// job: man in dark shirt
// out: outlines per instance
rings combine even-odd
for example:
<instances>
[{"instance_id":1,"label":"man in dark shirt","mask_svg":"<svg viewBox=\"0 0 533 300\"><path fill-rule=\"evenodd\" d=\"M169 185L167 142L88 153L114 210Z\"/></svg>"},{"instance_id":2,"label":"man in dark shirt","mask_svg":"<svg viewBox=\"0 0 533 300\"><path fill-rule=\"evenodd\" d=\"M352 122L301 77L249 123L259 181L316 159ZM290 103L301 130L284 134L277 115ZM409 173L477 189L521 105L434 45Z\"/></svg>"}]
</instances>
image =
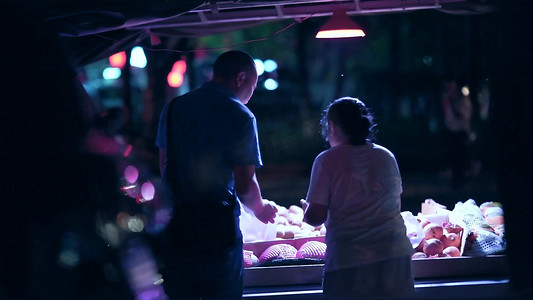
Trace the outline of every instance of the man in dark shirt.
<instances>
[{"instance_id":1,"label":"man in dark shirt","mask_svg":"<svg viewBox=\"0 0 533 300\"><path fill-rule=\"evenodd\" d=\"M255 172L256 168L262 166L255 116L246 106L256 87L258 78L253 59L246 53L239 51L229 51L218 57L213 67L213 79L197 89L170 101L162 111L156 143L160 150L160 166L163 180L174 203L174 216L162 236L163 277L166 293L171 298L182 298L241 299L243 286L242 234L239 227L240 208L237 199L252 210L258 219L265 223L272 222L276 212L276 207L262 198Z\"/></svg>"}]
</instances>

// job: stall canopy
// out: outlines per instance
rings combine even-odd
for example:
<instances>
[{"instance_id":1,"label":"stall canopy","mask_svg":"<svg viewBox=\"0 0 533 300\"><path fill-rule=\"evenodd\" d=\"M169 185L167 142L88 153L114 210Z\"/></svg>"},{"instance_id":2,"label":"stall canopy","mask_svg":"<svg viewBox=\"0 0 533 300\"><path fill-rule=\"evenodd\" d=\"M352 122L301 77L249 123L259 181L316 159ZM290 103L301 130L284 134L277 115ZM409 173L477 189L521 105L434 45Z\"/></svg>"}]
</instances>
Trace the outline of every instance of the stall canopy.
<instances>
[{"instance_id":1,"label":"stall canopy","mask_svg":"<svg viewBox=\"0 0 533 300\"><path fill-rule=\"evenodd\" d=\"M483 13L494 9L494 5L485 0L360 0L338 1L316 0L285 0L277 1L255 0L211 1L187 0L109 0L105 1L83 0L18 0L12 2L22 5L41 13L46 21L50 22L64 40L75 64L81 65L97 60L134 45L155 44L160 41L164 44L166 40L178 38L192 38L242 29L266 23L292 19L297 21L301 21L311 17L322 17L331 15L335 8L345 9L349 15L396 13L425 9L432 9L454 14L474 14Z\"/></svg>"}]
</instances>

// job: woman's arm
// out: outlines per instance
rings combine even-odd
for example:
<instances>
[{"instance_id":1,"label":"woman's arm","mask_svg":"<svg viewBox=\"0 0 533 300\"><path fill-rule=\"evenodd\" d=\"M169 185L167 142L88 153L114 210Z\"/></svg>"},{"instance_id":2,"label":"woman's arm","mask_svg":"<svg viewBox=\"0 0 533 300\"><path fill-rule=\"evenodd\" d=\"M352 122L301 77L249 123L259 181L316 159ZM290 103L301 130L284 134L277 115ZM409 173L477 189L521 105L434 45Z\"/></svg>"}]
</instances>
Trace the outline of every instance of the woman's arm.
<instances>
[{"instance_id":1,"label":"woman's arm","mask_svg":"<svg viewBox=\"0 0 533 300\"><path fill-rule=\"evenodd\" d=\"M304 210L304 217L303 221L313 226L318 226L322 224L326 221L327 217L328 208L324 205L313 203L309 203L303 199L300 201Z\"/></svg>"}]
</instances>

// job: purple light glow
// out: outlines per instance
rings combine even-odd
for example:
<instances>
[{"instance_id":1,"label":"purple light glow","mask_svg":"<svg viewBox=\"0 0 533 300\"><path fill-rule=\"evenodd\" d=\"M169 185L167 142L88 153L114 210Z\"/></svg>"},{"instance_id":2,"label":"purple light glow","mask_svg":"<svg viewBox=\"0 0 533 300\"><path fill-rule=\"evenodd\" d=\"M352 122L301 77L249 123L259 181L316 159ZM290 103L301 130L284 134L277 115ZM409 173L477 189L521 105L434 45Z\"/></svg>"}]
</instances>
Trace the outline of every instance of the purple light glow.
<instances>
[{"instance_id":1,"label":"purple light glow","mask_svg":"<svg viewBox=\"0 0 533 300\"><path fill-rule=\"evenodd\" d=\"M153 199L155 194L155 188L153 184L150 182L148 181L144 183L143 184L141 188L141 194L143 198L145 201L149 201Z\"/></svg>"},{"instance_id":2,"label":"purple light glow","mask_svg":"<svg viewBox=\"0 0 533 300\"><path fill-rule=\"evenodd\" d=\"M128 183L132 184L136 182L138 178L139 174L139 172L137 168L131 165L127 166L124 172L124 176Z\"/></svg>"},{"instance_id":3,"label":"purple light glow","mask_svg":"<svg viewBox=\"0 0 533 300\"><path fill-rule=\"evenodd\" d=\"M130 154L132 150L133 146L129 144L126 147L126 148L123 153L123 155L124 157L128 157Z\"/></svg>"}]
</instances>

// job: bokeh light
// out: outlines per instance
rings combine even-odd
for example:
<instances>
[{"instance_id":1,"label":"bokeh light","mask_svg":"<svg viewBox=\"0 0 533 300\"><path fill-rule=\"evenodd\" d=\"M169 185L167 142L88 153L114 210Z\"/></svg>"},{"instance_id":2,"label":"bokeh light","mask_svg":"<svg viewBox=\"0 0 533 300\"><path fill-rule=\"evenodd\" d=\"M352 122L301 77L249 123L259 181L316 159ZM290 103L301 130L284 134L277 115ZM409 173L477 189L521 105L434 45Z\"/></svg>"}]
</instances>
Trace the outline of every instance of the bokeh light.
<instances>
[{"instance_id":1,"label":"bokeh light","mask_svg":"<svg viewBox=\"0 0 533 300\"><path fill-rule=\"evenodd\" d=\"M468 86L463 86L461 89L461 91L464 96L468 96L470 95L470 91Z\"/></svg>"},{"instance_id":2,"label":"bokeh light","mask_svg":"<svg viewBox=\"0 0 533 300\"><path fill-rule=\"evenodd\" d=\"M277 89L279 85L277 81L271 78L268 79L264 81L264 87L268 90L273 90Z\"/></svg>"},{"instance_id":3,"label":"bokeh light","mask_svg":"<svg viewBox=\"0 0 533 300\"><path fill-rule=\"evenodd\" d=\"M187 65L185 60L181 59L183 60L176 61L173 66L172 69L173 72L177 72L181 74L183 74L185 73L187 69Z\"/></svg>"},{"instance_id":4,"label":"bokeh light","mask_svg":"<svg viewBox=\"0 0 533 300\"><path fill-rule=\"evenodd\" d=\"M112 67L119 68L123 68L126 62L126 52L122 51L122 52L117 53L110 56L109 59L109 63Z\"/></svg>"},{"instance_id":5,"label":"bokeh light","mask_svg":"<svg viewBox=\"0 0 533 300\"><path fill-rule=\"evenodd\" d=\"M124 175L124 177L128 183L132 184L136 182L138 179L139 173L138 169L135 166L129 165L125 168Z\"/></svg>"},{"instance_id":6,"label":"bokeh light","mask_svg":"<svg viewBox=\"0 0 533 300\"><path fill-rule=\"evenodd\" d=\"M141 187L141 193L142 197L145 201L149 201L153 199L155 194L155 188L153 184L150 181L144 182Z\"/></svg>"},{"instance_id":7,"label":"bokeh light","mask_svg":"<svg viewBox=\"0 0 533 300\"><path fill-rule=\"evenodd\" d=\"M102 77L106 80L111 80L118 79L121 75L121 69L114 67L107 67L109 68L105 68L102 73Z\"/></svg>"},{"instance_id":8,"label":"bokeh light","mask_svg":"<svg viewBox=\"0 0 533 300\"><path fill-rule=\"evenodd\" d=\"M120 212L117 214L116 221L117 224L120 228L125 229L126 229L128 225L129 217L130 217L128 213L124 212Z\"/></svg>"},{"instance_id":9,"label":"bokeh light","mask_svg":"<svg viewBox=\"0 0 533 300\"><path fill-rule=\"evenodd\" d=\"M133 148L134 147L130 144L128 144L125 148L123 154L124 157L128 157L130 155Z\"/></svg>"},{"instance_id":10,"label":"bokeh light","mask_svg":"<svg viewBox=\"0 0 533 300\"><path fill-rule=\"evenodd\" d=\"M142 232L144 229L144 221L141 217L137 216L132 216L128 218L127 224L127 228L132 232Z\"/></svg>"},{"instance_id":11,"label":"bokeh light","mask_svg":"<svg viewBox=\"0 0 533 300\"><path fill-rule=\"evenodd\" d=\"M79 265L81 260L79 252L73 249L67 249L69 248L65 249L62 249L59 254L58 257L58 262L63 266L67 268L73 268Z\"/></svg>"},{"instance_id":12,"label":"bokeh light","mask_svg":"<svg viewBox=\"0 0 533 300\"><path fill-rule=\"evenodd\" d=\"M117 247L120 243L120 236L116 226L113 224L109 222L108 222L100 226L99 227L99 231L101 236L107 241L107 243L114 247ZM117 223L118 225L122 213L117 214Z\"/></svg>"},{"instance_id":13,"label":"bokeh light","mask_svg":"<svg viewBox=\"0 0 533 300\"><path fill-rule=\"evenodd\" d=\"M254 59L255 64L258 76L260 76L264 73L265 69L264 71L264 66L263 62L259 59Z\"/></svg>"},{"instance_id":14,"label":"bokeh light","mask_svg":"<svg viewBox=\"0 0 533 300\"><path fill-rule=\"evenodd\" d=\"M179 87L183 84L184 78L182 73L172 71L168 74L167 79L167 81L168 85L175 88Z\"/></svg>"},{"instance_id":15,"label":"bokeh light","mask_svg":"<svg viewBox=\"0 0 533 300\"><path fill-rule=\"evenodd\" d=\"M147 59L144 52L143 48L139 46L137 46L133 48L131 52L130 63L131 66L139 68L145 68L147 64Z\"/></svg>"},{"instance_id":16,"label":"bokeh light","mask_svg":"<svg viewBox=\"0 0 533 300\"><path fill-rule=\"evenodd\" d=\"M278 66L276 62L273 60L269 59L264 61L264 71L267 72L275 72L273 71L277 70Z\"/></svg>"}]
</instances>

